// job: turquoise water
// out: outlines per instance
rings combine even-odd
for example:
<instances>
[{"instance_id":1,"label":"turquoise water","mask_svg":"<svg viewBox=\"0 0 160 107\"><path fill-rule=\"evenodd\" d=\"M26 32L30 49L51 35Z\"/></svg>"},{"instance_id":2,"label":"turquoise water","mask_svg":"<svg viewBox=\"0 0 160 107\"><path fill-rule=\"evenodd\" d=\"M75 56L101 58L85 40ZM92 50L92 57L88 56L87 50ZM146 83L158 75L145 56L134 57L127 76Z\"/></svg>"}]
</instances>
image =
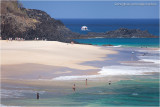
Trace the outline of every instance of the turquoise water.
<instances>
[{"instance_id":1,"label":"turquoise water","mask_svg":"<svg viewBox=\"0 0 160 107\"><path fill-rule=\"evenodd\" d=\"M12 105L19 106L45 106L97 106L95 107L100 106L159 106L159 79L148 79L142 78L144 79L137 79L141 77L139 77L133 80L122 80L118 82L110 84L109 86L108 83L107 83L102 86L98 87L94 87L90 88L82 89L72 93L72 94L56 97L52 94L46 94L42 95L41 99L39 100L33 99L25 99L21 98L20 100L16 99L17 100L2 100L2 104ZM46 95L51 96L47 98L43 98L44 95Z\"/></svg>"},{"instance_id":2,"label":"turquoise water","mask_svg":"<svg viewBox=\"0 0 160 107\"><path fill-rule=\"evenodd\" d=\"M72 98L74 102L82 102L87 105L87 104L91 106L104 106L108 105L113 106L158 106L159 104L159 93L158 84L158 80L140 80L136 81L131 80L127 81L121 81L117 83L112 84L112 86L108 86L108 85L101 87L96 87L81 91L81 92L73 94L74 95L68 96Z\"/></svg>"},{"instance_id":3,"label":"turquoise water","mask_svg":"<svg viewBox=\"0 0 160 107\"><path fill-rule=\"evenodd\" d=\"M142 47L140 46L144 47L142 46L153 47L159 47L159 38L93 38L89 39L76 39L74 40L80 43L90 44L95 45L110 45L108 44L116 46L119 45L125 46L129 46Z\"/></svg>"}]
</instances>

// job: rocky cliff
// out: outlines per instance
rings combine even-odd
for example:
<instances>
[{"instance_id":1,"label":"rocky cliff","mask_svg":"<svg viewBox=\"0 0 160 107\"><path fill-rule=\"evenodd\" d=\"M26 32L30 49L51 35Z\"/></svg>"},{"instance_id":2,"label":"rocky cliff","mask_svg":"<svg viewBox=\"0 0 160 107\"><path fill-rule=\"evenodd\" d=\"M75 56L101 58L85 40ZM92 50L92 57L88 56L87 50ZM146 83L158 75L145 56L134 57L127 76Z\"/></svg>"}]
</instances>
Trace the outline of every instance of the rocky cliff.
<instances>
[{"instance_id":1,"label":"rocky cliff","mask_svg":"<svg viewBox=\"0 0 160 107\"><path fill-rule=\"evenodd\" d=\"M11 37L14 39L16 37L21 37L27 40L32 40L35 38L51 40L58 41L66 42L70 42L72 40L69 38L73 37L76 38L80 35L78 33L74 33L64 26L64 24L60 21L50 17L46 12L39 10L31 9L27 9L23 8L21 4L17 1L2 1L1 4L1 33L2 39L6 39L10 37Z\"/></svg>"}]
</instances>

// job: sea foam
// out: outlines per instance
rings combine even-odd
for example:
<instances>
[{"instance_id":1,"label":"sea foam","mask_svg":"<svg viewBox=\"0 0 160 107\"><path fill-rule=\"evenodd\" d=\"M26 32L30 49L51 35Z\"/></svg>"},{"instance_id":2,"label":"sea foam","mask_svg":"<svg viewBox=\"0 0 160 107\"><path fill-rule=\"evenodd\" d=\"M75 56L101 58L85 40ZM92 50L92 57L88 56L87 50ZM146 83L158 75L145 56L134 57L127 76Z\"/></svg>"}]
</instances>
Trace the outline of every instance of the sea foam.
<instances>
[{"instance_id":1,"label":"sea foam","mask_svg":"<svg viewBox=\"0 0 160 107\"><path fill-rule=\"evenodd\" d=\"M147 54L145 55L141 55L137 56L139 59L139 61L150 62L157 64L160 64L160 60L159 56L160 54L160 50L139 50L139 52L142 52Z\"/></svg>"},{"instance_id":2,"label":"sea foam","mask_svg":"<svg viewBox=\"0 0 160 107\"><path fill-rule=\"evenodd\" d=\"M118 45L116 46L112 46L115 47L122 47L122 45Z\"/></svg>"},{"instance_id":3,"label":"sea foam","mask_svg":"<svg viewBox=\"0 0 160 107\"><path fill-rule=\"evenodd\" d=\"M146 75L146 73L159 72L159 70L157 68L153 67L147 67L133 66L127 66L121 65L119 66L113 66L103 67L101 71L99 72L101 76L102 75L107 75L105 76L110 75Z\"/></svg>"},{"instance_id":4,"label":"sea foam","mask_svg":"<svg viewBox=\"0 0 160 107\"><path fill-rule=\"evenodd\" d=\"M124 75L147 75L148 73L159 72L159 69L158 69L154 67L149 67L131 66L120 65L118 66L107 66L102 68L101 71L97 72L100 74L98 75L89 75L85 76L87 75L75 76L62 76L54 78L52 79L55 80L83 80L87 78L88 79L92 79L108 76L114 76L119 75L117 76Z\"/></svg>"},{"instance_id":5,"label":"sea foam","mask_svg":"<svg viewBox=\"0 0 160 107\"><path fill-rule=\"evenodd\" d=\"M160 72L160 71L159 67L151 66L146 66L144 63L143 66L128 65L124 65L122 62L121 65L106 66L102 67L102 68L98 73L98 75L89 75L73 76L62 76L51 79L54 80L83 80L87 78L88 79L92 79L108 76L114 76L119 75L117 76L124 75L147 75L153 73ZM148 62L152 62L154 66L155 65L160 64L159 55L160 51L158 50L137 50L140 52L147 53L147 55L143 56L142 55L142 54L137 56L139 59L139 61ZM142 64L141 62L140 64Z\"/></svg>"}]
</instances>

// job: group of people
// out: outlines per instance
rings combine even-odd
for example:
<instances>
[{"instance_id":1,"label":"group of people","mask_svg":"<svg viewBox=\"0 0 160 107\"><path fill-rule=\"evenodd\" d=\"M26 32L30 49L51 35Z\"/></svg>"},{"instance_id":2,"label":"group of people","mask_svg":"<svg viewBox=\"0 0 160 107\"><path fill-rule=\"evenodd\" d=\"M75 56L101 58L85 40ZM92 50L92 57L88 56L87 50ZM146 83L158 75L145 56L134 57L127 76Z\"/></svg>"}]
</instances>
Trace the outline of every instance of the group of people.
<instances>
[{"instance_id":1,"label":"group of people","mask_svg":"<svg viewBox=\"0 0 160 107\"><path fill-rule=\"evenodd\" d=\"M40 39L35 37L34 40L39 40L46 41L48 40L44 38Z\"/></svg>"},{"instance_id":2,"label":"group of people","mask_svg":"<svg viewBox=\"0 0 160 107\"><path fill-rule=\"evenodd\" d=\"M76 89L75 83L72 88L74 92ZM87 87L87 80L86 78L85 84ZM108 84L111 85L111 81L110 80Z\"/></svg>"},{"instance_id":3,"label":"group of people","mask_svg":"<svg viewBox=\"0 0 160 107\"><path fill-rule=\"evenodd\" d=\"M17 37L16 36L14 40L12 37L9 38L5 40L13 41L12 40L20 41L24 41L26 39ZM39 38L34 38L34 40L41 40ZM2 37L0 35L0 40L2 40ZM47 41L47 39L42 39L42 40Z\"/></svg>"},{"instance_id":4,"label":"group of people","mask_svg":"<svg viewBox=\"0 0 160 107\"><path fill-rule=\"evenodd\" d=\"M76 85L74 83L72 88L75 93L76 90ZM40 97L39 93L38 92L36 95L37 97L37 101ZM87 78L85 81L85 85L87 86ZM111 85L111 81L110 80L108 84Z\"/></svg>"},{"instance_id":5,"label":"group of people","mask_svg":"<svg viewBox=\"0 0 160 107\"><path fill-rule=\"evenodd\" d=\"M9 38L6 40L12 41L13 40L22 41L26 40L24 38L20 38L16 37L15 39L11 38Z\"/></svg>"},{"instance_id":6,"label":"group of people","mask_svg":"<svg viewBox=\"0 0 160 107\"><path fill-rule=\"evenodd\" d=\"M16 37L15 40L22 41L26 40L24 38L20 38Z\"/></svg>"},{"instance_id":7,"label":"group of people","mask_svg":"<svg viewBox=\"0 0 160 107\"><path fill-rule=\"evenodd\" d=\"M74 92L76 89L75 83L72 88ZM87 86L87 78L85 81L85 85Z\"/></svg>"}]
</instances>

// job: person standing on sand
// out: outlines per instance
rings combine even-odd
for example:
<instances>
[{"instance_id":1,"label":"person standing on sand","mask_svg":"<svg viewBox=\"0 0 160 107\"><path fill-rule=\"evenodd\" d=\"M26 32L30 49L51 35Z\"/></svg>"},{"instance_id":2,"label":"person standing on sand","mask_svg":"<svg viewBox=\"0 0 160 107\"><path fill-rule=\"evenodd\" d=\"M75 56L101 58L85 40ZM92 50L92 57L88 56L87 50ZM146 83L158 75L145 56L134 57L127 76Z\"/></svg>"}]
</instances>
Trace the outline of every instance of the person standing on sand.
<instances>
[{"instance_id":1,"label":"person standing on sand","mask_svg":"<svg viewBox=\"0 0 160 107\"><path fill-rule=\"evenodd\" d=\"M76 87L75 88L75 83L72 89L74 90L72 91L75 91Z\"/></svg>"}]
</instances>

